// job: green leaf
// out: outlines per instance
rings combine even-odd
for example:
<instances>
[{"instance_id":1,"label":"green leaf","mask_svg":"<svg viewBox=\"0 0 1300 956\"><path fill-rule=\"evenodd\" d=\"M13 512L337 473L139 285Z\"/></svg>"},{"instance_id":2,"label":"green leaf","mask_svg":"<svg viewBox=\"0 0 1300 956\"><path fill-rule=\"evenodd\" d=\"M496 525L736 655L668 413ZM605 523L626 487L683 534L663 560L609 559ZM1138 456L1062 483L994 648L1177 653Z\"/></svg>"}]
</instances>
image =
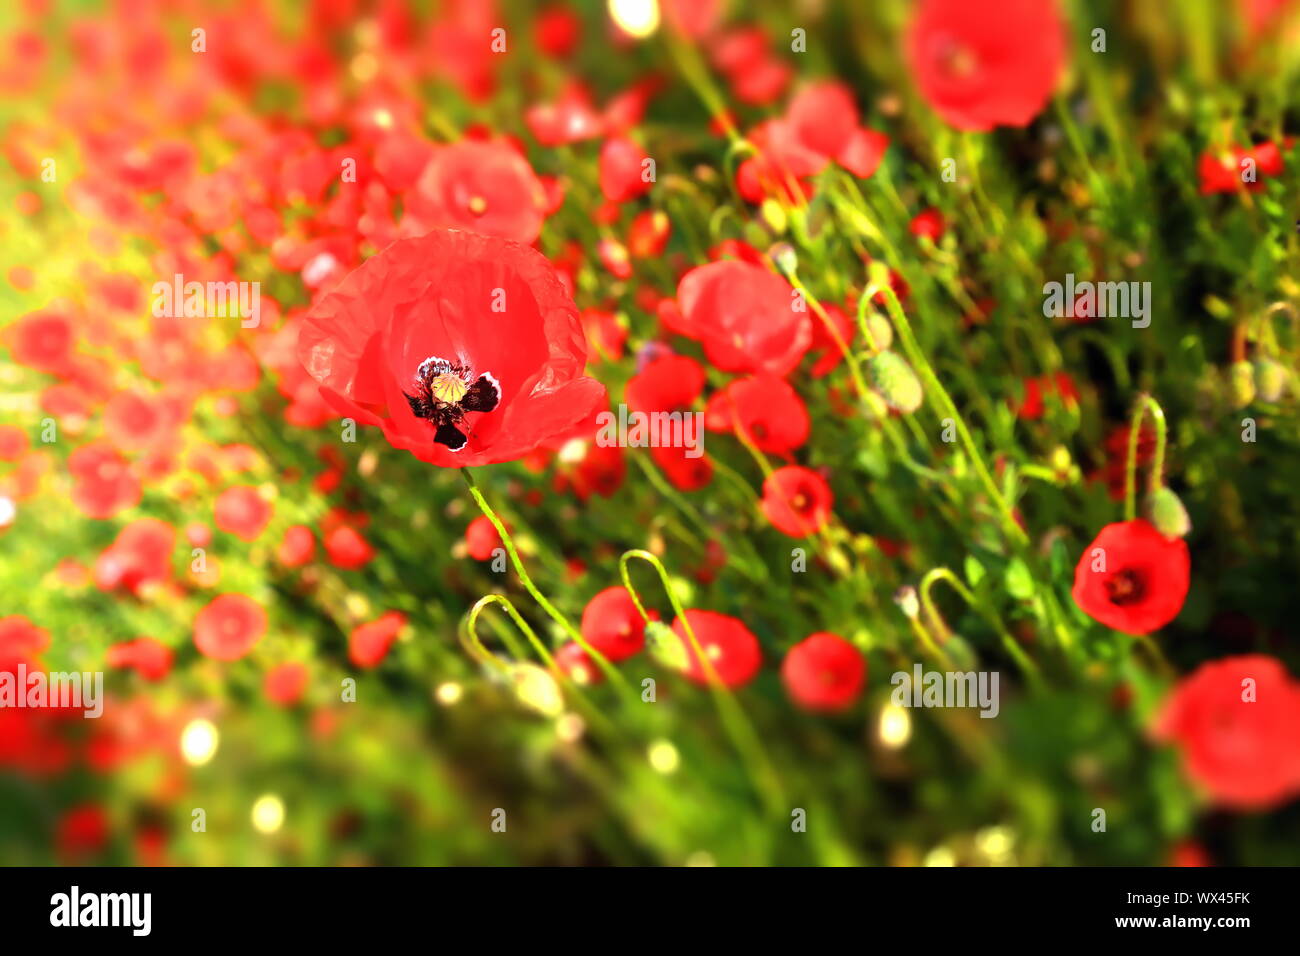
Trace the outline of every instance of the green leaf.
<instances>
[{"instance_id":1,"label":"green leaf","mask_svg":"<svg viewBox=\"0 0 1300 956\"><path fill-rule=\"evenodd\" d=\"M1019 559L1015 559L1008 566L1005 573L1005 582L1008 592L1014 597L1021 600L1025 600L1031 597L1034 591L1033 579L1026 565Z\"/></svg>"},{"instance_id":2,"label":"green leaf","mask_svg":"<svg viewBox=\"0 0 1300 956\"><path fill-rule=\"evenodd\" d=\"M964 561L964 570L966 579L972 588L977 588L985 575L985 570L979 561L971 555L967 555Z\"/></svg>"}]
</instances>

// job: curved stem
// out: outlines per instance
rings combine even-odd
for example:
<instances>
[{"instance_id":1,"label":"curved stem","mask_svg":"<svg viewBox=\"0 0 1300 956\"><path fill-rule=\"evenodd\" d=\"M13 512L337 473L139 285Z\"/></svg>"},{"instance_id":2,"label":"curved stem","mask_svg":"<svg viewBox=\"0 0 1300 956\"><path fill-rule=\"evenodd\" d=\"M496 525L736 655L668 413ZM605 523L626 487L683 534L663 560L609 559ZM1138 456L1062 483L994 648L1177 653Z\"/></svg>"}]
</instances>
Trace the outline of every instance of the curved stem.
<instances>
[{"instance_id":1,"label":"curved stem","mask_svg":"<svg viewBox=\"0 0 1300 956\"><path fill-rule=\"evenodd\" d=\"M862 293L869 298L881 293L885 298L886 306L909 359L946 417L952 418L964 450L978 478L997 510L1006 535L1017 544L1026 544L1029 537L1016 521L1012 507L1003 497L982 457L964 420L952 399L934 372L932 367L917 341L895 293L887 286L871 285Z\"/></svg>"},{"instance_id":2,"label":"curved stem","mask_svg":"<svg viewBox=\"0 0 1300 956\"><path fill-rule=\"evenodd\" d=\"M491 604L499 604L532 645L548 668L556 673L560 673L554 659L536 633L518 613L511 602L503 595L493 593L485 595L476 602L468 615L466 627L471 653L482 663L489 663L494 666L507 670L509 666L482 644L477 632L478 619L485 608Z\"/></svg>"},{"instance_id":3,"label":"curved stem","mask_svg":"<svg viewBox=\"0 0 1300 956\"><path fill-rule=\"evenodd\" d=\"M986 612L966 585L947 567L938 567L930 570L922 579L919 588L920 601L925 612L931 619L947 629L933 602L932 593L933 585L941 579L960 595L965 602L992 626L999 635L1008 652L1026 674L1037 681L1039 674L1036 666L1010 634L997 616L990 611Z\"/></svg>"},{"instance_id":4,"label":"curved stem","mask_svg":"<svg viewBox=\"0 0 1300 956\"><path fill-rule=\"evenodd\" d=\"M1133 520L1136 516L1136 483L1137 455L1141 425L1145 414L1149 411L1155 423L1156 435L1156 446L1154 458L1149 472L1148 487L1149 492L1154 492L1162 486L1167 433L1167 422L1162 408L1150 395L1142 394L1138 399L1130 426L1125 478L1125 520Z\"/></svg>"},{"instance_id":5,"label":"curved stem","mask_svg":"<svg viewBox=\"0 0 1300 956\"><path fill-rule=\"evenodd\" d=\"M612 665L605 656L592 646L562 613L557 610L535 585L520 559L510 534L481 493L468 468L462 467L461 473L475 502L496 530L524 587L543 610L574 640L578 643L593 661L620 691L627 693L631 692L624 678Z\"/></svg>"},{"instance_id":6,"label":"curved stem","mask_svg":"<svg viewBox=\"0 0 1300 956\"><path fill-rule=\"evenodd\" d=\"M756 733L729 689L722 681L699 641L661 561L654 555L642 549L632 549L621 555L619 565L621 579L639 613L647 624L652 620L630 579L629 564L632 559L644 560L654 568L660 579L676 618L682 622L682 628L704 673L724 727L742 759L748 766L761 795L773 814L784 812L784 795L779 779Z\"/></svg>"}]
</instances>

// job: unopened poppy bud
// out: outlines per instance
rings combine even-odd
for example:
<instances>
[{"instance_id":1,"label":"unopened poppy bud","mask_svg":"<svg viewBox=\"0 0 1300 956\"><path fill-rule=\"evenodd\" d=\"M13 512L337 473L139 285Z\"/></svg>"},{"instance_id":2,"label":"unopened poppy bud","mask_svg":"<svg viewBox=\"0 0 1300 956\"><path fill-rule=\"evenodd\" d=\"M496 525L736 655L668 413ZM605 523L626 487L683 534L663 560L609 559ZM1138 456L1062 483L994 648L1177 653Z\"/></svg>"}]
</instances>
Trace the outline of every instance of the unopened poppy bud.
<instances>
[{"instance_id":1,"label":"unopened poppy bud","mask_svg":"<svg viewBox=\"0 0 1300 956\"><path fill-rule=\"evenodd\" d=\"M1229 393L1233 408L1238 409L1248 406L1254 399L1256 395L1256 386L1254 374L1254 370L1249 362L1244 360L1232 363L1229 370Z\"/></svg>"},{"instance_id":2,"label":"unopened poppy bud","mask_svg":"<svg viewBox=\"0 0 1300 956\"><path fill-rule=\"evenodd\" d=\"M773 245L768 252L768 257L783 275L790 276L796 272L798 267L798 257L794 248L789 242L780 242Z\"/></svg>"},{"instance_id":3,"label":"unopened poppy bud","mask_svg":"<svg viewBox=\"0 0 1300 956\"><path fill-rule=\"evenodd\" d=\"M1267 357L1262 357L1255 360L1253 370L1258 396L1262 400L1270 403L1277 402L1283 395L1286 390L1288 376L1286 368L1280 363Z\"/></svg>"},{"instance_id":4,"label":"unopened poppy bud","mask_svg":"<svg viewBox=\"0 0 1300 956\"><path fill-rule=\"evenodd\" d=\"M684 670L688 664L688 658L684 642L668 625L657 621L652 621L646 624L645 633L647 650L651 657L668 668L675 670Z\"/></svg>"},{"instance_id":5,"label":"unopened poppy bud","mask_svg":"<svg viewBox=\"0 0 1300 956\"><path fill-rule=\"evenodd\" d=\"M911 619L918 619L920 608L918 596L915 588L911 586L904 586L895 593L893 599L905 615Z\"/></svg>"},{"instance_id":6,"label":"unopened poppy bud","mask_svg":"<svg viewBox=\"0 0 1300 956\"><path fill-rule=\"evenodd\" d=\"M512 667L510 675L514 691L518 700L527 707L545 716L552 717L557 716L564 710L564 702L557 683L552 675L542 668L532 664L517 664Z\"/></svg>"},{"instance_id":7,"label":"unopened poppy bud","mask_svg":"<svg viewBox=\"0 0 1300 956\"><path fill-rule=\"evenodd\" d=\"M906 360L894 352L885 349L868 360L868 369L875 389L891 407L907 415L915 411L922 405L924 394L920 381Z\"/></svg>"},{"instance_id":8,"label":"unopened poppy bud","mask_svg":"<svg viewBox=\"0 0 1300 956\"><path fill-rule=\"evenodd\" d=\"M1185 507L1178 496L1167 487L1160 487L1149 495L1145 503L1146 516L1153 526L1168 538L1182 538L1191 530L1191 523Z\"/></svg>"}]
</instances>

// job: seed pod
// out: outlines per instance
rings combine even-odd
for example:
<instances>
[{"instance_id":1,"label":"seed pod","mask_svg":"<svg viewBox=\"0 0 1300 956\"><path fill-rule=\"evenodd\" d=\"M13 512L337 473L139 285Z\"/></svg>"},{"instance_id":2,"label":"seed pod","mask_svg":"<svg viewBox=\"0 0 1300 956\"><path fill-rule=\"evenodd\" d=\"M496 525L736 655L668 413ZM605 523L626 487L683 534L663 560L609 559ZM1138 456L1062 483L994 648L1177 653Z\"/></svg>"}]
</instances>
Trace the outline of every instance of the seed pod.
<instances>
[{"instance_id":1,"label":"seed pod","mask_svg":"<svg viewBox=\"0 0 1300 956\"><path fill-rule=\"evenodd\" d=\"M1148 519L1155 528L1168 538L1181 538L1191 531L1191 523L1185 507L1177 495L1167 487L1160 487L1146 498L1144 510Z\"/></svg>"},{"instance_id":2,"label":"seed pod","mask_svg":"<svg viewBox=\"0 0 1300 956\"><path fill-rule=\"evenodd\" d=\"M1232 363L1229 369L1229 393L1234 409L1240 409L1250 405L1256 395L1256 385L1254 375L1254 370L1250 362L1244 360Z\"/></svg>"},{"instance_id":3,"label":"seed pod","mask_svg":"<svg viewBox=\"0 0 1300 956\"><path fill-rule=\"evenodd\" d=\"M1286 369L1281 363L1266 357L1260 357L1255 360L1253 368L1258 397L1263 401L1270 403L1278 402L1286 391L1288 374Z\"/></svg>"},{"instance_id":4,"label":"seed pod","mask_svg":"<svg viewBox=\"0 0 1300 956\"><path fill-rule=\"evenodd\" d=\"M645 634L647 651L654 660L673 670L684 670L688 665L688 659L685 640L681 638L667 625L658 621L652 621L646 624Z\"/></svg>"},{"instance_id":5,"label":"seed pod","mask_svg":"<svg viewBox=\"0 0 1300 956\"><path fill-rule=\"evenodd\" d=\"M905 359L893 351L885 349L868 360L868 368L874 388L884 399L890 407L906 414L916 411L922 404L924 397L922 386L915 373Z\"/></svg>"}]
</instances>

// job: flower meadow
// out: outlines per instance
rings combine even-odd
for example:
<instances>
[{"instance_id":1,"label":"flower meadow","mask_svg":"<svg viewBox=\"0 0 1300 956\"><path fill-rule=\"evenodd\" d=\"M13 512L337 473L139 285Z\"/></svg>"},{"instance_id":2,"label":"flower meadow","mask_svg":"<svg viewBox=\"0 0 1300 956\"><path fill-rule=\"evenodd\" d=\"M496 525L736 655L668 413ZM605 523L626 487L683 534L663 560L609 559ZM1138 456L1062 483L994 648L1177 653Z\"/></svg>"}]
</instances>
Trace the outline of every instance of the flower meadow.
<instances>
[{"instance_id":1,"label":"flower meadow","mask_svg":"<svg viewBox=\"0 0 1300 956\"><path fill-rule=\"evenodd\" d=\"M0 24L0 863L140 865L1271 865L1300 863L1300 409L1300 213L1300 4L1284 0L608 0L316 0L304 3L14 0Z\"/></svg>"}]
</instances>

